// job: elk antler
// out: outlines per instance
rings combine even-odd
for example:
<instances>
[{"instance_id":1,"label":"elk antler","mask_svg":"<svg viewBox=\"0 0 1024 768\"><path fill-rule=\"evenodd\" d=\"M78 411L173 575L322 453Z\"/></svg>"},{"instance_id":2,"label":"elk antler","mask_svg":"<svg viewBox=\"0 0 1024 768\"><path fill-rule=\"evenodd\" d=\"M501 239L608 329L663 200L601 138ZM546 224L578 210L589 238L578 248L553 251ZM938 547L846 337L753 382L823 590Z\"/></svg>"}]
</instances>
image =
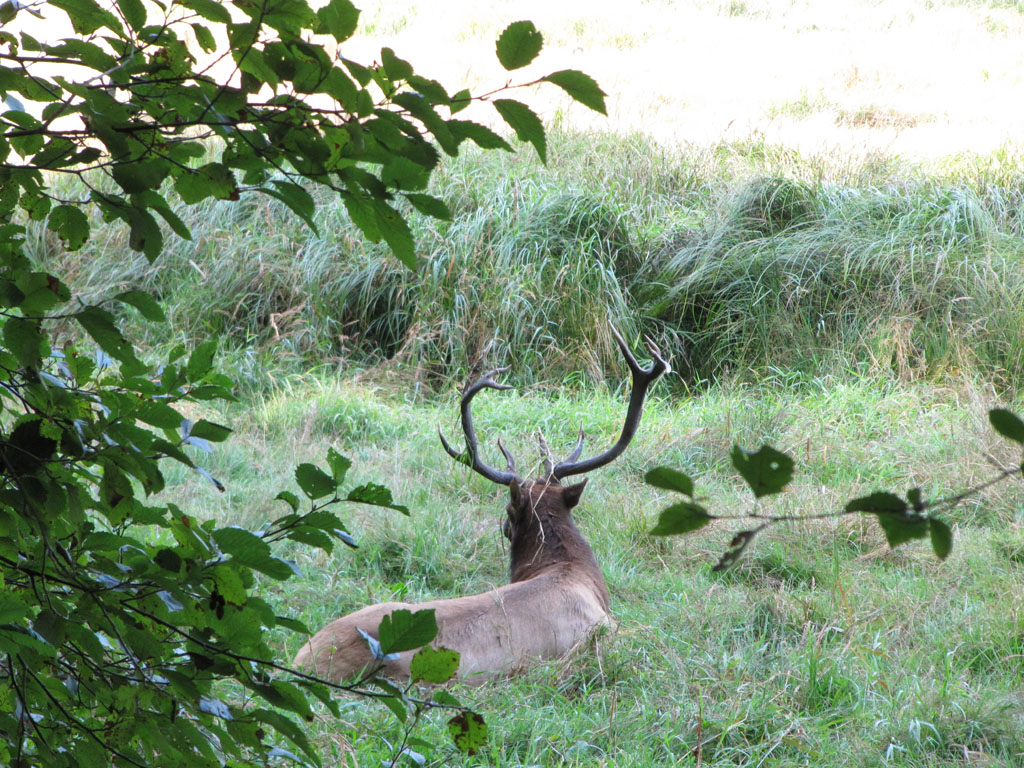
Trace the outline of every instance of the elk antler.
<instances>
[{"instance_id":1,"label":"elk antler","mask_svg":"<svg viewBox=\"0 0 1024 768\"><path fill-rule=\"evenodd\" d=\"M506 372L508 367L491 370L464 390L460 406L462 426L466 441L466 451L462 452L457 451L450 446L439 426L438 430L440 439L446 452L457 461L467 463L472 469L493 482L508 486L515 479L520 480L515 470L514 460L498 438L498 446L506 460L508 471L501 471L484 464L479 457L478 446L470 410L472 398L481 390L487 388L502 390L513 389L510 385L498 384L492 376Z\"/></svg>"},{"instance_id":2,"label":"elk antler","mask_svg":"<svg viewBox=\"0 0 1024 768\"><path fill-rule=\"evenodd\" d=\"M653 361L649 369L641 368L616 328L612 326L612 331L632 374L632 387L626 417L619 440L610 449L599 455L582 461L577 461L582 449L584 434L581 426L577 444L572 453L567 459L557 464L551 473L551 477L557 480L573 475L584 473L608 464L620 455L630 443L639 425L645 397L651 384L665 373L671 371L670 364L663 358L659 349L649 337L644 337L645 343Z\"/></svg>"}]
</instances>

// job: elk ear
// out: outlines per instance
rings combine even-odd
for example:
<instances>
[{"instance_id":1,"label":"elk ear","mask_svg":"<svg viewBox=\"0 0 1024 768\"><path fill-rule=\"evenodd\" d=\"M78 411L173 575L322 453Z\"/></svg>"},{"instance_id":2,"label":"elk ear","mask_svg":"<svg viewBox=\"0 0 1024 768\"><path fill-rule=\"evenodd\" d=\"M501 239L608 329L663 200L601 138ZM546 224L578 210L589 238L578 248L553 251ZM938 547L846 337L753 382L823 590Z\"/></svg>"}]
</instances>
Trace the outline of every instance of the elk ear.
<instances>
[{"instance_id":1,"label":"elk ear","mask_svg":"<svg viewBox=\"0 0 1024 768\"><path fill-rule=\"evenodd\" d=\"M520 506L521 492L520 484L517 478L513 477L509 484L510 496L512 507L517 508Z\"/></svg>"},{"instance_id":2,"label":"elk ear","mask_svg":"<svg viewBox=\"0 0 1024 768\"><path fill-rule=\"evenodd\" d=\"M584 489L587 483L586 478L579 483L565 487L563 490L563 499L565 504L568 509L574 508L579 502Z\"/></svg>"}]
</instances>

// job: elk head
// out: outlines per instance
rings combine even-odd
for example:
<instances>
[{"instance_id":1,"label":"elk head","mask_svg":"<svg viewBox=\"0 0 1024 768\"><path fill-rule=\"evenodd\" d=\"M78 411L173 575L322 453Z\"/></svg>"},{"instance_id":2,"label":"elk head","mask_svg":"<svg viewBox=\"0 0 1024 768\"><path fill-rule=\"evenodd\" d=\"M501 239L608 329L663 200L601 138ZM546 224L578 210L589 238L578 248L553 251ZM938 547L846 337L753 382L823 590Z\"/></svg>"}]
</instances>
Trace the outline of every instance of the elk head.
<instances>
[{"instance_id":1,"label":"elk head","mask_svg":"<svg viewBox=\"0 0 1024 768\"><path fill-rule=\"evenodd\" d=\"M648 337L644 339L653 360L649 368L642 369L617 330L612 326L612 332L632 374L632 386L624 424L618 440L611 448L596 456L580 461L585 436L581 426L575 448L567 458L557 463L553 462L543 436L539 435L542 463L541 476L534 480L523 480L516 471L514 459L498 437L497 444L506 461L506 470L490 467L481 460L471 413L471 400L484 388L503 390L512 388L495 381L494 376L509 370L505 368L491 370L465 389L461 401L461 421L466 443L466 451L456 451L439 430L440 439L447 453L489 480L510 487L510 497L502 530L510 542L511 579L513 583L531 578L545 569L561 564L584 562L600 577L600 586L607 602L607 593L592 551L577 529L571 517L571 511L578 503L587 481L561 487L561 479L591 471L612 462L624 451L633 438L639 425L646 394L652 383L671 369L656 346Z\"/></svg>"}]
</instances>

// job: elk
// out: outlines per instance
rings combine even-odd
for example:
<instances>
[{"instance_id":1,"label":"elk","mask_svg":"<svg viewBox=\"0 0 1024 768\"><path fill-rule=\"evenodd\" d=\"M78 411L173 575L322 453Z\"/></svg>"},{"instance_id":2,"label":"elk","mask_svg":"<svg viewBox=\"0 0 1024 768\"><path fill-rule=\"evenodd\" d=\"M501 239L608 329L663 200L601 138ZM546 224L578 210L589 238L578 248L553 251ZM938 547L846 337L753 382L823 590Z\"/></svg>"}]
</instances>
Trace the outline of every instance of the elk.
<instances>
[{"instance_id":1,"label":"elk","mask_svg":"<svg viewBox=\"0 0 1024 768\"><path fill-rule=\"evenodd\" d=\"M507 463L506 471L490 467L481 460L471 413L471 401L482 389L511 389L493 379L508 368L493 369L464 390L459 409L467 450L456 452L438 429L445 452L489 480L510 488L502 532L510 542L510 583L480 594L418 603L387 602L368 606L335 620L313 636L297 653L293 665L335 682L350 680L371 667L391 679L409 679L411 652L401 653L398 658L376 662L362 631L376 638L381 619L396 609L434 609L439 632L432 644L460 652L458 679L474 684L516 671L532 661L562 657L601 624L609 620L609 592L594 553L573 522L571 512L578 504L587 480L563 487L561 480L595 470L615 460L628 446L638 428L647 391L652 383L671 368L650 338L644 339L654 362L647 369L641 368L617 330L611 328L633 377L625 423L617 443L602 454L580 461L584 438L582 426L574 450L565 460L554 464L542 435L540 441L543 466L539 479L523 480L516 472L514 460L499 438L497 444Z\"/></svg>"}]
</instances>

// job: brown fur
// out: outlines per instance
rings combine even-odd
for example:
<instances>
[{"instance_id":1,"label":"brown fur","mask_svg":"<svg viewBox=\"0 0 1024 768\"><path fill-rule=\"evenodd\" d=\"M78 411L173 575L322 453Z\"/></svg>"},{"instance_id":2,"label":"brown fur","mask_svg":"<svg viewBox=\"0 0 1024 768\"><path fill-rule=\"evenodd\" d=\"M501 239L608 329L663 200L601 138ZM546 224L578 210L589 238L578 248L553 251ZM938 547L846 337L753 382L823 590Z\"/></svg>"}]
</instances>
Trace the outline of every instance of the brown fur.
<instances>
[{"instance_id":1,"label":"brown fur","mask_svg":"<svg viewBox=\"0 0 1024 768\"><path fill-rule=\"evenodd\" d=\"M561 488L556 481L521 482L512 480L504 530L510 541L510 583L478 595L415 604L391 602L368 606L332 622L305 644L294 659L295 666L333 681L349 680L375 663L366 641L356 628L376 637L381 619L396 609L434 609L439 631L433 644L460 652L459 678L474 684L515 671L535 660L562 657L597 626L608 620L609 597L604 578L591 549L574 524L570 511L578 502L587 481ZM382 675L407 680L412 652L403 652L397 660L383 662Z\"/></svg>"}]
</instances>

